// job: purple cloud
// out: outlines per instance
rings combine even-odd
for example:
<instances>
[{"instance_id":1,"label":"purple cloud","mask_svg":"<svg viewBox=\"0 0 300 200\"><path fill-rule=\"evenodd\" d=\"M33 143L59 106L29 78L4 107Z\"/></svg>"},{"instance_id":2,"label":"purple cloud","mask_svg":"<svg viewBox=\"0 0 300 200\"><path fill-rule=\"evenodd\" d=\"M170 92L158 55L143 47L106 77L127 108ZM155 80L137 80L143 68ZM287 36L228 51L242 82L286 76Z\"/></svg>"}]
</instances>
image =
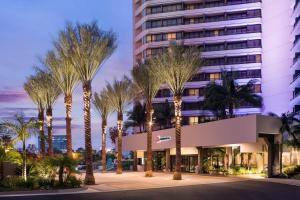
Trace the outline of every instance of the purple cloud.
<instances>
[{"instance_id":1,"label":"purple cloud","mask_svg":"<svg viewBox=\"0 0 300 200\"><path fill-rule=\"evenodd\" d=\"M12 90L0 90L0 103L7 102L7 103L16 102L20 101L27 98L27 96L25 92L24 91Z\"/></svg>"}]
</instances>

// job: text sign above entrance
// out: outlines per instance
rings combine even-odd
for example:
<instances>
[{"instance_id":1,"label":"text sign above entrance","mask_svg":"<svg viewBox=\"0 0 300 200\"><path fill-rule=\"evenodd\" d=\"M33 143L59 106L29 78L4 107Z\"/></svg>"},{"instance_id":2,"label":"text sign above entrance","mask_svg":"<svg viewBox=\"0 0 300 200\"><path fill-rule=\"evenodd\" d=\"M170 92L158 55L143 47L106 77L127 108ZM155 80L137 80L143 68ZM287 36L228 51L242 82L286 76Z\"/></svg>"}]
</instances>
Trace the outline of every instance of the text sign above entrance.
<instances>
[{"instance_id":1,"label":"text sign above entrance","mask_svg":"<svg viewBox=\"0 0 300 200\"><path fill-rule=\"evenodd\" d=\"M157 140L156 143L159 143L166 142L171 140L171 136L157 136Z\"/></svg>"}]
</instances>

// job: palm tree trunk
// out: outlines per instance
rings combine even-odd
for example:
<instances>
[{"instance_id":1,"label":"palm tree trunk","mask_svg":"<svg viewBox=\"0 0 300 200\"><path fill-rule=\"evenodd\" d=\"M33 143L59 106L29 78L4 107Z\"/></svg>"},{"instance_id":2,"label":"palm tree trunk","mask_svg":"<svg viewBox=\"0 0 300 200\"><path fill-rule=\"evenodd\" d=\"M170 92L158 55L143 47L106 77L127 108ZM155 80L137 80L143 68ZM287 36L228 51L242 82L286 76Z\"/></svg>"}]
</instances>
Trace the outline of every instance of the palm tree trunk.
<instances>
[{"instance_id":1,"label":"palm tree trunk","mask_svg":"<svg viewBox=\"0 0 300 200\"><path fill-rule=\"evenodd\" d=\"M233 104L231 103L229 103L229 112L230 118L233 118L234 117Z\"/></svg>"},{"instance_id":2,"label":"palm tree trunk","mask_svg":"<svg viewBox=\"0 0 300 200\"><path fill-rule=\"evenodd\" d=\"M53 116L52 112L52 108L50 105L47 109L46 114L47 123L48 137L48 156L52 157L53 155L53 142L52 137L53 139L53 133L52 128L53 130L52 124Z\"/></svg>"},{"instance_id":3,"label":"palm tree trunk","mask_svg":"<svg viewBox=\"0 0 300 200\"><path fill-rule=\"evenodd\" d=\"M71 121L72 103L72 96L71 94L69 95L65 95L65 100L64 98L65 103L66 117L66 136L67 150L67 154L69 158L71 158L73 157L72 152L72 142L71 125Z\"/></svg>"},{"instance_id":4,"label":"palm tree trunk","mask_svg":"<svg viewBox=\"0 0 300 200\"><path fill-rule=\"evenodd\" d=\"M122 112L118 112L117 131L118 129L118 147L117 164L117 169L116 173L118 174L122 174L122 128L123 118L123 114Z\"/></svg>"},{"instance_id":5,"label":"palm tree trunk","mask_svg":"<svg viewBox=\"0 0 300 200\"><path fill-rule=\"evenodd\" d=\"M0 180L1 182L4 178L4 163L2 159L0 162Z\"/></svg>"},{"instance_id":6,"label":"palm tree trunk","mask_svg":"<svg viewBox=\"0 0 300 200\"><path fill-rule=\"evenodd\" d=\"M91 134L91 115L90 111L91 97L91 82L89 81L87 81L83 83L83 91L84 111L84 118L85 138L85 148L86 156L85 154L86 163L86 167L85 184L90 185L95 184L95 180L93 172L93 160L92 153Z\"/></svg>"},{"instance_id":7,"label":"palm tree trunk","mask_svg":"<svg viewBox=\"0 0 300 200\"><path fill-rule=\"evenodd\" d=\"M104 118L102 118L102 173L105 173L106 171L106 134L107 120Z\"/></svg>"},{"instance_id":8,"label":"palm tree trunk","mask_svg":"<svg viewBox=\"0 0 300 200\"><path fill-rule=\"evenodd\" d=\"M23 145L23 155L22 157L23 161L22 166L23 164L22 169L22 174L25 181L27 181L27 174L26 167L27 169L26 159L27 161L26 154L26 141L24 133L23 135L22 141Z\"/></svg>"},{"instance_id":9,"label":"palm tree trunk","mask_svg":"<svg viewBox=\"0 0 300 200\"><path fill-rule=\"evenodd\" d=\"M152 118L154 111L151 103L147 103L147 112L146 110L147 116L147 167L145 175L147 177L151 177L153 176L152 167Z\"/></svg>"},{"instance_id":10,"label":"palm tree trunk","mask_svg":"<svg viewBox=\"0 0 300 200\"><path fill-rule=\"evenodd\" d=\"M41 156L45 156L45 149L46 149L45 145L46 147L45 142L44 127L44 109L40 109L38 114L39 124L39 128L40 142L41 148L40 146L41 150L40 151L42 152L39 152L43 155Z\"/></svg>"},{"instance_id":11,"label":"palm tree trunk","mask_svg":"<svg viewBox=\"0 0 300 200\"><path fill-rule=\"evenodd\" d=\"M176 160L175 171L173 177L174 180L180 180L182 179L181 172L181 109L182 101L181 96L174 96L175 115L175 131L176 149Z\"/></svg>"}]
</instances>

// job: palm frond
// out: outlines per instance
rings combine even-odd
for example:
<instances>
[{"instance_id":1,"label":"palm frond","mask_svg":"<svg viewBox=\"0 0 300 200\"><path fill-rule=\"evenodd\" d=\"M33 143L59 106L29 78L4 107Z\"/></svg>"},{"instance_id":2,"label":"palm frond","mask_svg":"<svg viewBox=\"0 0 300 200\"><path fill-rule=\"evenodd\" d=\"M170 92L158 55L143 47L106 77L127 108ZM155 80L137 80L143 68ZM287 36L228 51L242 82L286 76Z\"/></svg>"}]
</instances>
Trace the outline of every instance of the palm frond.
<instances>
[{"instance_id":1,"label":"palm frond","mask_svg":"<svg viewBox=\"0 0 300 200\"><path fill-rule=\"evenodd\" d=\"M47 68L48 68L57 84L61 89L64 93L66 95L71 95L73 91L78 84L79 80L79 76L71 62L70 57L66 57L64 54L60 53L56 53L53 51L49 51L47 54L45 61ZM62 51L58 49L57 51L62 53ZM60 49L60 46L56 47Z\"/></svg>"},{"instance_id":2,"label":"palm frond","mask_svg":"<svg viewBox=\"0 0 300 200\"><path fill-rule=\"evenodd\" d=\"M200 58L200 52L196 48L192 47L187 48L182 45L175 44L171 44L168 50L162 54L154 57L150 61L151 65L153 66L154 74L159 77L159 79L164 81L168 86L174 95L181 95L184 89L186 82L190 80L198 71L201 67L202 61Z\"/></svg>"},{"instance_id":3,"label":"palm frond","mask_svg":"<svg viewBox=\"0 0 300 200\"><path fill-rule=\"evenodd\" d=\"M107 83L106 87L107 93L107 95L114 111L119 112L123 112L126 106L131 102L132 98L134 95L132 87L132 83L130 79L128 77L124 76L122 80L113 80L115 81L111 84L112 83Z\"/></svg>"},{"instance_id":4,"label":"palm frond","mask_svg":"<svg viewBox=\"0 0 300 200\"><path fill-rule=\"evenodd\" d=\"M138 89L137 93L142 95L145 101L147 101L148 105L151 105L154 98L159 90L162 81L158 78L161 78L154 73L152 72L156 69L150 69L154 67L152 66L147 63L143 64L139 64L132 69L131 73L133 78L134 86Z\"/></svg>"},{"instance_id":5,"label":"palm frond","mask_svg":"<svg viewBox=\"0 0 300 200\"><path fill-rule=\"evenodd\" d=\"M94 106L99 113L100 113L102 120L107 120L107 118L110 112L112 112L112 106L110 101L109 100L107 92L104 88L99 94L96 91L94 94L94 98L92 100Z\"/></svg>"},{"instance_id":6,"label":"palm frond","mask_svg":"<svg viewBox=\"0 0 300 200\"><path fill-rule=\"evenodd\" d=\"M83 82L92 80L95 75L100 68L101 64L108 58L109 58L117 47L116 42L116 35L112 32L107 32L100 29L94 21L93 23L89 24L76 24L74 27L72 24L68 24L66 30L60 32L59 41L57 44L59 48L61 53L68 57L69 56L74 67L80 78Z\"/></svg>"}]
</instances>

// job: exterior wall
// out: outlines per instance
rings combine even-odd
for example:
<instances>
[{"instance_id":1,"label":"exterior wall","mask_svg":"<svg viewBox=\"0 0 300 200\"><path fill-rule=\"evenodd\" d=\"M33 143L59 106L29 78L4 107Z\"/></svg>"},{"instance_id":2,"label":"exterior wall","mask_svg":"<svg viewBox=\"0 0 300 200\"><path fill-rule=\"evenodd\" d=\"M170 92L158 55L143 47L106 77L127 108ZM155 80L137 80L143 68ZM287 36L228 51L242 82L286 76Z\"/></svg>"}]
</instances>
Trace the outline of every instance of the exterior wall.
<instances>
[{"instance_id":1,"label":"exterior wall","mask_svg":"<svg viewBox=\"0 0 300 200\"><path fill-rule=\"evenodd\" d=\"M247 116L200 124L185 126L182 127L182 147L196 147L200 146L207 147L235 145L235 146L247 143L257 143L259 133L268 133L279 134L278 131L280 126L280 122L277 118L256 116L255 114L250 116ZM152 141L153 150L162 150L175 148L175 129L164 129L166 130L154 131ZM145 134L137 134L123 137L123 151L142 150L146 150L147 135ZM269 123L270 127L262 126L261 123ZM168 138L163 141L158 139L163 137ZM258 120L262 118L262 121Z\"/></svg>"},{"instance_id":2,"label":"exterior wall","mask_svg":"<svg viewBox=\"0 0 300 200\"><path fill-rule=\"evenodd\" d=\"M145 15L145 9L149 7L149 6L166 4L200 2L192 0L165 0L167 1L157 0L146 1L142 0L133 0L134 30L134 64L139 60L143 61L145 58L145 52L151 48L166 47L169 45L169 41L150 42L146 43L143 42L144 38L150 34L154 34L176 32L186 32L224 28L227 27L251 25L261 25L262 21L261 17L257 17L225 21L209 22L193 24L174 25L172 26L144 29L142 28L148 20L181 17L187 17L192 16L218 14L228 12L244 11L258 9L262 9L262 3L258 2L233 5L219 6L189 10L184 10ZM253 40L255 39L262 40L262 33L258 32L254 33L238 34L213 36L185 39L179 39L186 45L197 45L210 44L214 43ZM246 48L231 50L213 50L201 53L206 58L255 55L257 54L262 55L262 47L257 48ZM251 63L209 66L204 67L199 70L199 73L220 73L223 69L235 71L261 69L262 65L260 61L257 63ZM187 119L190 117L199 117L199 122L206 117L212 116L211 112L199 109L192 109L188 108L182 112L184 118ZM257 114L261 113L261 109L257 108L245 107L246 108L235 109L235 114L238 115ZM207 81L196 81L186 83L186 88L204 88L212 79ZM186 96L182 99L184 103L194 103L203 101L203 95L197 96ZM167 97L156 98L154 102L157 103L161 103L168 99L170 103L173 100L171 96ZM240 84L246 84L251 78L241 78L236 81ZM261 77L256 77L257 84L261 84Z\"/></svg>"},{"instance_id":3,"label":"exterior wall","mask_svg":"<svg viewBox=\"0 0 300 200\"><path fill-rule=\"evenodd\" d=\"M293 2L293 12L292 16L291 23L293 26L291 37L293 43L292 46L291 58L293 59L293 63L290 70L292 75L293 75L292 80L293 78L290 88L293 92L293 96L290 105L291 110L298 111L300 110L300 77L300 58L299 60L300 44L299 36L300 34L300 25L299 21L300 13L300 1L298 0L292 0Z\"/></svg>"},{"instance_id":4,"label":"exterior wall","mask_svg":"<svg viewBox=\"0 0 300 200\"><path fill-rule=\"evenodd\" d=\"M290 53L292 46L292 40L291 36L292 28L291 18L293 9L292 8L292 0L262 0L262 38L263 54L262 59L263 63L262 72L262 93L264 101L264 113L272 112L280 115L289 110L289 102L292 97L292 92L289 86L292 80L290 70L289 70L292 63L292 57Z\"/></svg>"}]
</instances>

